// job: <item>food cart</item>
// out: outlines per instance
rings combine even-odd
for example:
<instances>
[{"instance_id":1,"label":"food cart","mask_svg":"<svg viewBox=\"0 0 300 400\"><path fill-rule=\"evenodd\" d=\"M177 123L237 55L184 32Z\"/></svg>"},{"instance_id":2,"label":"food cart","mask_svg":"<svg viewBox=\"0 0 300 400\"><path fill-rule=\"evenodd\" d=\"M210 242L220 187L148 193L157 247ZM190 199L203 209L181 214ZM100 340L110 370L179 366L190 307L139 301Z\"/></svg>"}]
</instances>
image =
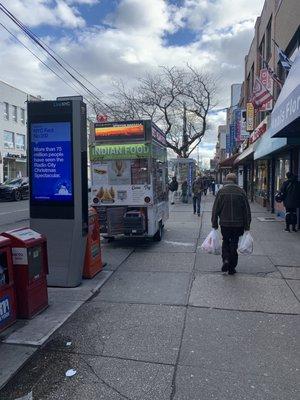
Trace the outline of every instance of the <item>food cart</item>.
<instances>
[{"instance_id":1,"label":"food cart","mask_svg":"<svg viewBox=\"0 0 300 400\"><path fill-rule=\"evenodd\" d=\"M124 235L128 237L151 237L155 240L161 240L164 224L169 215L168 204L168 183L166 138L163 132L150 120L138 120L136 121L129 121L98 123L94 125L95 140L90 147L90 154L92 187L91 192L92 206L96 208L99 215L101 232L106 234L107 238L111 239L119 235Z\"/></svg>"}]
</instances>

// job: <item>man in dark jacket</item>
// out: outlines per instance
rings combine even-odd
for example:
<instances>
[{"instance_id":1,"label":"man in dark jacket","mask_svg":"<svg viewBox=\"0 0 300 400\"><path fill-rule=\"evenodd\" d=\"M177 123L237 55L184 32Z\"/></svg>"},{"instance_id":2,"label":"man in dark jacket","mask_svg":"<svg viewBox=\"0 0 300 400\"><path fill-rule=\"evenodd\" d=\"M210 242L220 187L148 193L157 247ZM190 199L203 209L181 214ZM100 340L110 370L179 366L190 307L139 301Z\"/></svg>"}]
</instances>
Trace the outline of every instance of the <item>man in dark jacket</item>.
<instances>
[{"instance_id":1,"label":"man in dark jacket","mask_svg":"<svg viewBox=\"0 0 300 400\"><path fill-rule=\"evenodd\" d=\"M236 175L232 173L227 175L224 187L218 191L214 204L212 214L212 226L214 229L218 229L218 223L220 224L222 236L223 236L222 253L223 264L222 268L222 272L228 272L229 275L233 275L236 271L236 267L238 262L238 254L237 252L239 237L243 235L244 231L248 231L250 229L251 219L251 213L249 203L245 192L236 184L237 180Z\"/></svg>"},{"instance_id":2,"label":"man in dark jacket","mask_svg":"<svg viewBox=\"0 0 300 400\"><path fill-rule=\"evenodd\" d=\"M204 189L203 181L200 175L194 180L192 187L193 197L193 210L195 215L197 211L197 213L200 218L201 203L202 191L203 193Z\"/></svg>"},{"instance_id":3,"label":"man in dark jacket","mask_svg":"<svg viewBox=\"0 0 300 400\"><path fill-rule=\"evenodd\" d=\"M176 191L177 193L178 187L178 182L175 175L174 177L173 175L171 183L169 185L169 189L171 192L171 204L174 204L175 196Z\"/></svg>"},{"instance_id":4,"label":"man in dark jacket","mask_svg":"<svg viewBox=\"0 0 300 400\"><path fill-rule=\"evenodd\" d=\"M280 190L283 195L283 202L286 209L286 226L285 231L290 232L290 225L292 225L293 232L297 232L296 226L297 224L297 208L300 207L300 198L299 181L298 183L296 177L293 173L289 172L286 174L287 180L283 184Z\"/></svg>"}]
</instances>

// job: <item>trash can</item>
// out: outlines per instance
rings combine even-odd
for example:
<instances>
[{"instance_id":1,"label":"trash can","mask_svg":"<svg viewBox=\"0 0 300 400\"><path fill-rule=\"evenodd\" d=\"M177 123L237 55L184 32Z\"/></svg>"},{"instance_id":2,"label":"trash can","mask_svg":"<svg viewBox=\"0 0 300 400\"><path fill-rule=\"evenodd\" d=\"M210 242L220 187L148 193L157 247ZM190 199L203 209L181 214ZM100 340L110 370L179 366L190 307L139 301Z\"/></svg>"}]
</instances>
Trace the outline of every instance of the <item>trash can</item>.
<instances>
[{"instance_id":1,"label":"trash can","mask_svg":"<svg viewBox=\"0 0 300 400\"><path fill-rule=\"evenodd\" d=\"M16 321L16 304L15 289L13 279L13 269L11 251L11 241L3 236L0 235L0 333Z\"/></svg>"},{"instance_id":2,"label":"trash can","mask_svg":"<svg viewBox=\"0 0 300 400\"><path fill-rule=\"evenodd\" d=\"M83 273L83 278L92 278L103 269L103 266L101 254L100 233L99 217L97 212L92 206L89 210L89 224L87 241L86 248L85 259Z\"/></svg>"},{"instance_id":3,"label":"trash can","mask_svg":"<svg viewBox=\"0 0 300 400\"><path fill-rule=\"evenodd\" d=\"M12 250L13 275L16 292L17 308L17 318L31 318L35 315L40 312L48 306L47 276L48 270L47 241L45 237L33 230L28 228L22 228L2 233L4 237L10 238Z\"/></svg>"}]
</instances>

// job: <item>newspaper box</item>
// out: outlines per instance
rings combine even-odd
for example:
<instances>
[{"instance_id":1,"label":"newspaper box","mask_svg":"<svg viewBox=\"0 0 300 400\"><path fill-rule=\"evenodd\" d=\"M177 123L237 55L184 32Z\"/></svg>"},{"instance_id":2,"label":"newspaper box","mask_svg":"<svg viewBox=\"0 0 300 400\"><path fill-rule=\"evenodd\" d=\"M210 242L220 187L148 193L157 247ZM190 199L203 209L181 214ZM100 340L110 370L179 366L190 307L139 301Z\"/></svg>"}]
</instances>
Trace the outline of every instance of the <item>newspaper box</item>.
<instances>
[{"instance_id":1,"label":"newspaper box","mask_svg":"<svg viewBox=\"0 0 300 400\"><path fill-rule=\"evenodd\" d=\"M40 234L33 230L28 228L22 228L2 233L3 235L11 240L13 265L13 274L16 291L17 307L17 318L30 318L37 314L48 306L47 278L48 268L47 245L46 239Z\"/></svg>"},{"instance_id":2,"label":"newspaper box","mask_svg":"<svg viewBox=\"0 0 300 400\"><path fill-rule=\"evenodd\" d=\"M11 252L11 241L7 238L0 235L0 332L2 331L15 322L16 318L16 308L15 289L13 279L13 270Z\"/></svg>"},{"instance_id":3,"label":"newspaper box","mask_svg":"<svg viewBox=\"0 0 300 400\"><path fill-rule=\"evenodd\" d=\"M89 210L89 226L87 242L86 247L85 260L83 272L83 278L92 278L99 272L103 269L103 265L101 256L100 235L99 217L97 212L92 206Z\"/></svg>"}]
</instances>

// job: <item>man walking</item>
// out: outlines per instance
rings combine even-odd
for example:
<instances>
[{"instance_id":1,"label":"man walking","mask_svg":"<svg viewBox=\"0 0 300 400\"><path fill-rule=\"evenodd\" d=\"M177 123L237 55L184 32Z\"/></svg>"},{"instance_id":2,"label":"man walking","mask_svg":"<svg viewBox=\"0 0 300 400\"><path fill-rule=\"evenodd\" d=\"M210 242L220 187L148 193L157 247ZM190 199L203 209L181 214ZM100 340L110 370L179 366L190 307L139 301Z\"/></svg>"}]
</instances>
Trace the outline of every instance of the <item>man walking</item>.
<instances>
[{"instance_id":1,"label":"man walking","mask_svg":"<svg viewBox=\"0 0 300 400\"><path fill-rule=\"evenodd\" d=\"M245 192L237 184L237 178L235 174L231 173L226 176L225 185L217 193L212 212L212 226L214 229L218 229L218 223L220 224L222 236L223 236L222 251L222 257L223 261L222 272L228 272L229 276L235 274L238 261L238 254L237 252L239 237L243 235L244 231L248 231L250 229L251 219L251 213L249 203Z\"/></svg>"},{"instance_id":2,"label":"man walking","mask_svg":"<svg viewBox=\"0 0 300 400\"><path fill-rule=\"evenodd\" d=\"M280 191L283 195L283 202L286 209L286 226L285 231L290 232L290 224L294 232L297 232L296 226L297 224L297 209L300 205L300 195L299 184L297 181L296 177L293 173L289 172L286 174L287 180L283 184Z\"/></svg>"},{"instance_id":3,"label":"man walking","mask_svg":"<svg viewBox=\"0 0 300 400\"><path fill-rule=\"evenodd\" d=\"M201 199L202 193L204 189L203 182L200 175L198 175L198 176L193 183L192 187L193 197L193 210L195 215L197 211L197 215L200 216L201 203Z\"/></svg>"},{"instance_id":4,"label":"man walking","mask_svg":"<svg viewBox=\"0 0 300 400\"><path fill-rule=\"evenodd\" d=\"M171 192L171 203L173 206L175 198L175 193L177 192L178 188L178 182L175 175L174 177L173 175L171 183L169 185L169 189Z\"/></svg>"}]
</instances>

